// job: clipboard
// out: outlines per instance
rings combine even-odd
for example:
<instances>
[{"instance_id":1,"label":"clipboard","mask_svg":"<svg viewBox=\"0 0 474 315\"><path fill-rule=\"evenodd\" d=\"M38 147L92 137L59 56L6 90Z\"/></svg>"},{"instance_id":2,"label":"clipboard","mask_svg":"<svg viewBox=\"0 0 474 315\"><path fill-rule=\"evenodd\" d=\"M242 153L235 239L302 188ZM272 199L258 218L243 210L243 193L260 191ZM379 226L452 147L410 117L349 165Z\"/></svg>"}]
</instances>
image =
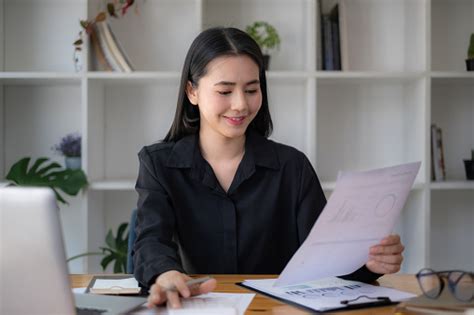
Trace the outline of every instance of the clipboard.
<instances>
[{"instance_id":1,"label":"clipboard","mask_svg":"<svg viewBox=\"0 0 474 315\"><path fill-rule=\"evenodd\" d=\"M342 303L346 301L341 301L341 306L342 307L331 308L333 309L327 309L323 311L319 310L303 305L291 300L282 298L246 285L239 281L236 285L244 288L258 293L265 296L276 300L296 307L313 313L325 313L335 311L341 311L358 309L375 307L395 305L401 302L389 300L391 299L387 297L377 297L381 299L374 298L374 300L369 302L361 303L352 303L352 301L356 301L359 297L353 300L347 300L346 299L347 303Z\"/></svg>"},{"instance_id":2,"label":"clipboard","mask_svg":"<svg viewBox=\"0 0 474 315\"><path fill-rule=\"evenodd\" d=\"M134 277L131 275L101 275L97 276L93 276L85 290L85 294L96 294L111 295L134 296L139 295L143 295L142 289L141 287L135 288L127 288L115 287L100 289L94 289L94 285L96 280L100 279L109 280L115 280L128 279Z\"/></svg>"}]
</instances>

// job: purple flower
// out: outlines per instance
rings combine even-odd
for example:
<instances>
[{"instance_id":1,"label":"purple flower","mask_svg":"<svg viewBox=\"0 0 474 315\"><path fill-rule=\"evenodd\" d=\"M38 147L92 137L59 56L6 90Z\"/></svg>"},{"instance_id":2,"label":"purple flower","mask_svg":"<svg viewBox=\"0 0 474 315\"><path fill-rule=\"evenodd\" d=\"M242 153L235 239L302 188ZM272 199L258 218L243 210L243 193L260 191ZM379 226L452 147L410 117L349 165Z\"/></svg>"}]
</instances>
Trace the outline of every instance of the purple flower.
<instances>
[{"instance_id":1,"label":"purple flower","mask_svg":"<svg viewBox=\"0 0 474 315\"><path fill-rule=\"evenodd\" d=\"M71 133L62 138L60 143L55 145L53 149L59 153L67 157L80 157L81 155L81 135L77 133Z\"/></svg>"}]
</instances>

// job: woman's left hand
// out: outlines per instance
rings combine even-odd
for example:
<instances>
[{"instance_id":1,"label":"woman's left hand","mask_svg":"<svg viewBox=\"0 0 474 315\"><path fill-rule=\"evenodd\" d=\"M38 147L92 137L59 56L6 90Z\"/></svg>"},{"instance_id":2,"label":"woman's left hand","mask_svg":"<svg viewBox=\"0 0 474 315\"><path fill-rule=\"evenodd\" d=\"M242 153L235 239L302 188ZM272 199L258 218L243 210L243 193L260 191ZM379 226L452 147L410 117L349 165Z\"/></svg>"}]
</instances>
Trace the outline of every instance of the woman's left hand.
<instances>
[{"instance_id":1,"label":"woman's left hand","mask_svg":"<svg viewBox=\"0 0 474 315\"><path fill-rule=\"evenodd\" d=\"M395 273L399 271L403 260L402 251L403 253L404 247L400 240L400 235L390 235L382 239L380 243L371 247L369 253L369 259L365 266L372 272L382 274Z\"/></svg>"}]
</instances>

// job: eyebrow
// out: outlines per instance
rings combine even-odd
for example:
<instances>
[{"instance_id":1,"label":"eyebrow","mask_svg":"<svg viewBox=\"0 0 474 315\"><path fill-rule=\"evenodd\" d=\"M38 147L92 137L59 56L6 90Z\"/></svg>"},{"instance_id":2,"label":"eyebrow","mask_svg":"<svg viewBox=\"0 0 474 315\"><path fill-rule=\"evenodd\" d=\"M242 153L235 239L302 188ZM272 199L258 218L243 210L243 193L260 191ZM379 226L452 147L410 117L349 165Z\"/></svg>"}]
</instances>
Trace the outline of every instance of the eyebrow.
<instances>
[{"instance_id":1,"label":"eyebrow","mask_svg":"<svg viewBox=\"0 0 474 315\"><path fill-rule=\"evenodd\" d=\"M236 84L235 82L225 81L221 81L219 82L213 85L215 85L215 86L219 85L230 86L235 86ZM250 81L246 83L246 85L250 85L259 83L260 81L257 79Z\"/></svg>"}]
</instances>

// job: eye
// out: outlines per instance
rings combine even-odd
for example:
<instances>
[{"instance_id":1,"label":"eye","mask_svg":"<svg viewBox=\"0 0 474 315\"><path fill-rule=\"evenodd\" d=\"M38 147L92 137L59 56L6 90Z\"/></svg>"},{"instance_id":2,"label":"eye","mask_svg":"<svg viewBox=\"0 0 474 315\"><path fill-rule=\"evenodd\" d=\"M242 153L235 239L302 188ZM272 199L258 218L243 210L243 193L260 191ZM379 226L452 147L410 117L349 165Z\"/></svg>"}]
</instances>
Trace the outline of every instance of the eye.
<instances>
[{"instance_id":1,"label":"eye","mask_svg":"<svg viewBox=\"0 0 474 315\"><path fill-rule=\"evenodd\" d=\"M232 92L230 91L218 91L219 94L224 95L228 95Z\"/></svg>"},{"instance_id":2,"label":"eye","mask_svg":"<svg viewBox=\"0 0 474 315\"><path fill-rule=\"evenodd\" d=\"M253 94L257 92L257 89L253 89L251 90L246 90L246 93L251 94Z\"/></svg>"}]
</instances>

